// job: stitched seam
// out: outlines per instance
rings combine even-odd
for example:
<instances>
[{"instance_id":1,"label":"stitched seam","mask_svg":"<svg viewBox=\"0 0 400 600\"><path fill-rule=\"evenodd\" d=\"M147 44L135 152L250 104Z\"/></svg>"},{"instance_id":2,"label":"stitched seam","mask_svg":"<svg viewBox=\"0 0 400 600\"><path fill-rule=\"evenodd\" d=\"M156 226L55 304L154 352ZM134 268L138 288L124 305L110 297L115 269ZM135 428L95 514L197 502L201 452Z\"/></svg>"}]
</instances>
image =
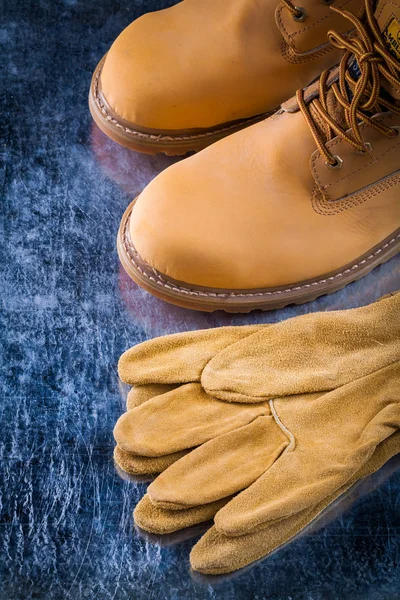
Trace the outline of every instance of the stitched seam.
<instances>
[{"instance_id":1,"label":"stitched seam","mask_svg":"<svg viewBox=\"0 0 400 600\"><path fill-rule=\"evenodd\" d=\"M169 290L192 296L216 298L246 298L272 296L284 294L289 292L298 291L315 287L339 279L348 274L353 272L362 266L370 262L383 251L400 239L400 233L386 243L364 259L351 267L333 276L310 283L298 286L294 286L272 292L255 292L240 293L230 292L226 293L208 292L186 288L177 285L162 276L156 269L145 263L153 275L149 275L135 260L133 254L139 255L131 242L127 240L127 229L130 216L132 211L126 217L122 232L122 242L127 256L134 266L141 274L154 283Z\"/></svg>"},{"instance_id":2,"label":"stitched seam","mask_svg":"<svg viewBox=\"0 0 400 600\"><path fill-rule=\"evenodd\" d=\"M334 52L334 47L329 44L324 45L321 49L311 53L306 53L304 54L298 53L290 46L286 40L282 40L281 47L281 54L284 59L291 64L303 64L311 61L316 60L330 53Z\"/></svg>"},{"instance_id":3,"label":"stitched seam","mask_svg":"<svg viewBox=\"0 0 400 600\"><path fill-rule=\"evenodd\" d=\"M322 156L318 150L313 157L311 161L311 165L314 177L318 184L321 189L325 190L341 181L342 181L355 174L370 166L370 163L364 165L355 170L348 174L340 178L335 180L329 184L323 185L316 168L316 162ZM400 145L400 140L396 144L378 156L374 156L373 162L377 162L381 157L390 152L398 146ZM343 141L339 136L330 144L326 144L329 150L333 149L335 146ZM392 114L389 118L393 121L394 117ZM368 126L367 125L360 126L364 129Z\"/></svg>"},{"instance_id":4,"label":"stitched seam","mask_svg":"<svg viewBox=\"0 0 400 600\"><path fill-rule=\"evenodd\" d=\"M293 434L282 422L279 417L277 413L274 405L274 401L271 399L269 402L270 409L276 423L284 434L289 438L289 444L286 448L282 454L283 455L294 450L296 446L295 438Z\"/></svg>"},{"instance_id":5,"label":"stitched seam","mask_svg":"<svg viewBox=\"0 0 400 600\"><path fill-rule=\"evenodd\" d=\"M325 186L323 186L323 189L327 189L336 183L338 183L359 172L370 166L370 163L368 163L359 168L345 176L339 179L332 183L328 184ZM376 163L380 159L397 148L399 145L400 147L400 142L397 142L396 145L391 148L388 149L379 155L377 156L375 155L372 162Z\"/></svg>"},{"instance_id":6,"label":"stitched seam","mask_svg":"<svg viewBox=\"0 0 400 600\"><path fill-rule=\"evenodd\" d=\"M313 191L311 200L313 208L317 214L328 216L331 215L339 214L349 209L360 205L390 188L400 183L400 175L396 175L392 179L382 182L374 189L365 190L357 194L350 198L344 199L340 201L333 201L323 194L316 185Z\"/></svg>"},{"instance_id":7,"label":"stitched seam","mask_svg":"<svg viewBox=\"0 0 400 600\"><path fill-rule=\"evenodd\" d=\"M302 29L299 31L293 33L289 33L284 24L282 20L281 15L285 7L282 5L278 11L278 15L279 21L283 29L288 36L288 37L292 39L297 36L311 29L317 25L330 18L332 13L330 11L323 17L316 21L311 25ZM343 9L351 2L348 0L341 4L340 8Z\"/></svg>"},{"instance_id":8,"label":"stitched seam","mask_svg":"<svg viewBox=\"0 0 400 600\"><path fill-rule=\"evenodd\" d=\"M98 107L105 118L116 127L131 135L133 135L138 138L159 142L166 141L188 141L207 138L221 133L228 132L245 124L248 125L255 123L266 118L275 111L268 112L252 117L246 118L234 124L209 131L197 134L189 135L174 135L150 134L138 131L123 125L116 119L110 115L100 98L99 93L99 81L103 65L101 65L96 74L94 82L94 98Z\"/></svg>"}]
</instances>

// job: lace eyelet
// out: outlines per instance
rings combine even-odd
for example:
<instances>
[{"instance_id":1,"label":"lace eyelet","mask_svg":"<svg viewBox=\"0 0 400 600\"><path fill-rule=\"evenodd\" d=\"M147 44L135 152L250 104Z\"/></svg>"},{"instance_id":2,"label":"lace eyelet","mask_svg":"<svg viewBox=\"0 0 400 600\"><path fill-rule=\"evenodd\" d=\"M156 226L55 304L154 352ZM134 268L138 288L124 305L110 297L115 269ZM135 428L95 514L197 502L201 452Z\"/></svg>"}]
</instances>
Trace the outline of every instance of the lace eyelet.
<instances>
[{"instance_id":1,"label":"lace eyelet","mask_svg":"<svg viewBox=\"0 0 400 600\"><path fill-rule=\"evenodd\" d=\"M356 151L356 153L360 155L364 155L368 153L372 153L372 144L368 142L366 142L365 141L364 146L365 149L361 151Z\"/></svg>"},{"instance_id":2,"label":"lace eyelet","mask_svg":"<svg viewBox=\"0 0 400 600\"><path fill-rule=\"evenodd\" d=\"M394 133L392 137L397 137L400 133L400 126L392 126L391 129L392 129Z\"/></svg>"},{"instance_id":3,"label":"lace eyelet","mask_svg":"<svg viewBox=\"0 0 400 600\"><path fill-rule=\"evenodd\" d=\"M334 2L336 1L334 0L320 0L320 3L324 5L328 5L327 6L333 3Z\"/></svg>"},{"instance_id":4,"label":"lace eyelet","mask_svg":"<svg viewBox=\"0 0 400 600\"><path fill-rule=\"evenodd\" d=\"M337 155L333 155L333 157L332 157L335 161L333 164L328 162L329 161L325 161L325 165L328 166L326 167L332 170L336 170L341 168L343 164L343 160Z\"/></svg>"},{"instance_id":5,"label":"lace eyelet","mask_svg":"<svg viewBox=\"0 0 400 600\"><path fill-rule=\"evenodd\" d=\"M306 10L302 7L294 6L296 7L294 7L297 13L298 14L292 14L292 17L294 21L298 22L302 22L307 18L307 14Z\"/></svg>"}]
</instances>

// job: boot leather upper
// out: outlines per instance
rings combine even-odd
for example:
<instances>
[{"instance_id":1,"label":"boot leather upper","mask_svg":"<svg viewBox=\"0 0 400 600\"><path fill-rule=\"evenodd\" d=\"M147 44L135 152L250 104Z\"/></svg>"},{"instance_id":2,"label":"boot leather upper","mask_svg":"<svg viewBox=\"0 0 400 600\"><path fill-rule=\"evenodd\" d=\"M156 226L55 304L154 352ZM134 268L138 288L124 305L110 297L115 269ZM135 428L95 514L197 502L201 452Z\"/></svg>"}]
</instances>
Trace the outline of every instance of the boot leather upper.
<instances>
[{"instance_id":1,"label":"boot leather upper","mask_svg":"<svg viewBox=\"0 0 400 600\"><path fill-rule=\"evenodd\" d=\"M296 22L283 3L276 0L185 0L170 8L144 15L125 29L115 41L108 53L101 74L102 93L110 107L125 120L147 129L164 130L180 130L210 127L274 110L298 88L304 87L322 71L338 62L341 53L330 48L326 36L328 30L347 31L350 23L339 15L332 12L327 4L318 0L301 0L300 4L306 10L307 16L303 22ZM333 0L332 5L358 13L363 0Z\"/></svg>"},{"instance_id":2,"label":"boot leather upper","mask_svg":"<svg viewBox=\"0 0 400 600\"><path fill-rule=\"evenodd\" d=\"M220 141L199 153L167 169L148 185L135 204L130 221L130 235L135 248L147 263L172 279L190 284L223 289L251 289L280 286L314 278L339 269L368 251L400 227L400 174L399 170L400 136L387 139L369 126L364 138L372 143L372 154L357 154L348 144L335 138L330 143L343 161L342 169L330 170L320 156L301 112L282 112ZM377 116L400 128L400 116L388 115Z\"/></svg>"}]
</instances>

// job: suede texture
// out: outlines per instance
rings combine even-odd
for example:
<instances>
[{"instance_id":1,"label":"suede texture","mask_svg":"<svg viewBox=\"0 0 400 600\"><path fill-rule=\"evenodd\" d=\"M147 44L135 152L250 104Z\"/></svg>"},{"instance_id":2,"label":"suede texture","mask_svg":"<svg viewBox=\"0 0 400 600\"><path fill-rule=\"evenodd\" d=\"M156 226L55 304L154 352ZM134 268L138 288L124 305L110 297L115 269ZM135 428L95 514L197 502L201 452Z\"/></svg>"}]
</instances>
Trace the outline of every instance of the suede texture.
<instances>
[{"instance_id":1,"label":"suede texture","mask_svg":"<svg viewBox=\"0 0 400 600\"><path fill-rule=\"evenodd\" d=\"M128 405L135 406L119 419L115 429L117 463L130 472L145 473L160 473L135 511L135 520L143 529L164 534L214 517L214 527L196 544L191 557L193 568L208 573L222 573L237 569L270 552L293 536L358 479L375 470L399 450L400 404L400 294L396 294L369 306L357 309L306 315L273 326L252 328L225 328L166 337L142 344L124 354L119 365L121 379L135 384Z\"/></svg>"},{"instance_id":2,"label":"suede texture","mask_svg":"<svg viewBox=\"0 0 400 600\"><path fill-rule=\"evenodd\" d=\"M244 567L270 554L288 542L306 527L334 502L351 488L356 482L380 469L389 459L400 452L400 435L398 431L379 445L367 463L342 487L316 505L308 508L285 519L273 522L261 531L241 536L231 537L219 532L215 526L211 527L194 546L190 555L190 562L193 569L206 574L219 574L228 573ZM136 507L134 514L135 522L143 529L156 534L166 534L204 522L211 520L218 510L227 503L229 499L211 505L179 511L155 507L147 493Z\"/></svg>"}]
</instances>

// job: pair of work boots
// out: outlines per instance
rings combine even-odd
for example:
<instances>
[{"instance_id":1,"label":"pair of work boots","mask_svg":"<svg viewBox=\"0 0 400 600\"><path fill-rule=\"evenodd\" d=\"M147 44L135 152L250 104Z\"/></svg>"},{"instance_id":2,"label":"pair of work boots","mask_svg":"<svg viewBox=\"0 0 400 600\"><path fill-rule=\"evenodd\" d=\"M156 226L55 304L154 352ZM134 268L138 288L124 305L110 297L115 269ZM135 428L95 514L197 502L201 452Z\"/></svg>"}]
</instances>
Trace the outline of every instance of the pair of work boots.
<instances>
[{"instance_id":1,"label":"pair of work boots","mask_svg":"<svg viewBox=\"0 0 400 600\"><path fill-rule=\"evenodd\" d=\"M207 311L219 309L235 312L279 308L291 303L301 303L338 290L400 252L400 0L301 0L301 7L288 0L184 0L172 8L143 16L122 32L98 66L93 77L89 101L93 118L104 132L119 143L142 152L176 154L202 150L165 170L131 203L123 217L118 237L119 256L126 271L138 284L156 296L177 305Z\"/></svg>"}]
</instances>

